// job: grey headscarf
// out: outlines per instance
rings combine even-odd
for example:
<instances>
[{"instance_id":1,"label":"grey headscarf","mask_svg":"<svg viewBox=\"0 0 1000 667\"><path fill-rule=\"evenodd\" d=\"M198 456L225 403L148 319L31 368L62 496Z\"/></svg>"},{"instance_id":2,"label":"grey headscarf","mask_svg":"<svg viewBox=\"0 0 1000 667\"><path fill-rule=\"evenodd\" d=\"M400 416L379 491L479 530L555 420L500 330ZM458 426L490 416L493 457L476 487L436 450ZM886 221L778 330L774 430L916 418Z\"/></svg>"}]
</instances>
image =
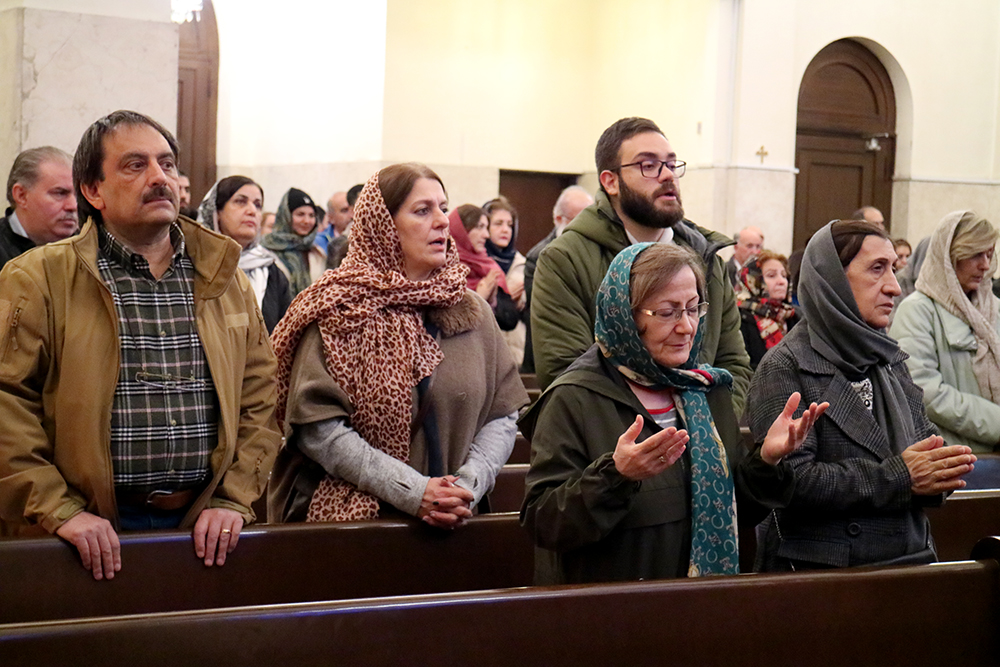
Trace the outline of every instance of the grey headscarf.
<instances>
[{"instance_id":1,"label":"grey headscarf","mask_svg":"<svg viewBox=\"0 0 1000 667\"><path fill-rule=\"evenodd\" d=\"M820 355L836 367L853 383L868 377L872 383L874 395L873 414L885 433L894 453L898 453L915 442L916 432L902 386L889 365L906 358L895 340L889 337L883 329L874 329L862 318L832 236L833 221L820 229L809 242L803 255L798 292L800 305L806 316L805 320L811 347Z\"/></svg>"}]
</instances>

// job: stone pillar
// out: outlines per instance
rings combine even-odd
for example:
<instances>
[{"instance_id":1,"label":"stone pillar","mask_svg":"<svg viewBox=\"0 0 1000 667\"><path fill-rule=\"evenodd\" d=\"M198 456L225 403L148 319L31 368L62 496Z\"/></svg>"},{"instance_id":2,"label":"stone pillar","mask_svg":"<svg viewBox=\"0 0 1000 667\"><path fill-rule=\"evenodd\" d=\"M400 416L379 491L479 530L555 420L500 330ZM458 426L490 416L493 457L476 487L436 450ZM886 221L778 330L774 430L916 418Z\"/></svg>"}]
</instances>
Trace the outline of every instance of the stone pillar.
<instances>
[{"instance_id":1,"label":"stone pillar","mask_svg":"<svg viewBox=\"0 0 1000 667\"><path fill-rule=\"evenodd\" d=\"M116 109L132 109L151 116L172 130L176 127L178 71L178 27L170 21L170 0L95 0L84 3L73 0L0 0L0 111L0 183L4 184L15 156L24 149L49 144L73 153L84 130L96 119Z\"/></svg>"}]
</instances>

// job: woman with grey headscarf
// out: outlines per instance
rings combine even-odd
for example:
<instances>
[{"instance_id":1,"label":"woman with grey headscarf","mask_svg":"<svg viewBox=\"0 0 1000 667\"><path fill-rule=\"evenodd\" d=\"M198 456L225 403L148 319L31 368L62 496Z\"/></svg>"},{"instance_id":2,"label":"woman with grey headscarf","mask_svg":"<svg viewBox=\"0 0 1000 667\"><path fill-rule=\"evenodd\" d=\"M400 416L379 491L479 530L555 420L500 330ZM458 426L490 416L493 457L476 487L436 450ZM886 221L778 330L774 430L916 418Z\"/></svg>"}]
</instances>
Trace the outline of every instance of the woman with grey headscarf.
<instances>
[{"instance_id":1,"label":"woman with grey headscarf","mask_svg":"<svg viewBox=\"0 0 1000 667\"><path fill-rule=\"evenodd\" d=\"M820 229L808 243L803 257L799 290L800 308L806 317L760 361L748 395L748 411L754 440L760 444L791 393L800 392L803 404L829 402L830 406L799 449L786 458L796 475L796 488L786 508L774 511L762 525L756 567L768 571L929 562L937 558L923 506L941 502L943 493L966 486L961 477L972 469L975 457L966 445L945 446L924 412L920 390L911 379L902 350L884 331L899 287L891 267L896 257L891 240L881 228L866 221L835 221Z\"/></svg>"},{"instance_id":2,"label":"woman with grey headscarf","mask_svg":"<svg viewBox=\"0 0 1000 667\"><path fill-rule=\"evenodd\" d=\"M994 250L999 234L990 222L971 211L956 211L945 216L932 236L925 261L916 283L916 291L898 306L890 333L909 356L907 364L916 384L923 389L923 401L929 417L949 443L966 445L976 452L994 452L1000 442L1000 300L992 293L992 277L997 265Z\"/></svg>"},{"instance_id":3,"label":"woman with grey headscarf","mask_svg":"<svg viewBox=\"0 0 1000 667\"><path fill-rule=\"evenodd\" d=\"M261 231L261 212L263 208L263 189L250 178L243 176L230 176L217 182L206 195L198 208L198 222L235 240L242 248L238 267L246 274L252 285L268 332L271 333L291 302L288 280L276 264L277 258L273 253L260 245Z\"/></svg>"}]
</instances>

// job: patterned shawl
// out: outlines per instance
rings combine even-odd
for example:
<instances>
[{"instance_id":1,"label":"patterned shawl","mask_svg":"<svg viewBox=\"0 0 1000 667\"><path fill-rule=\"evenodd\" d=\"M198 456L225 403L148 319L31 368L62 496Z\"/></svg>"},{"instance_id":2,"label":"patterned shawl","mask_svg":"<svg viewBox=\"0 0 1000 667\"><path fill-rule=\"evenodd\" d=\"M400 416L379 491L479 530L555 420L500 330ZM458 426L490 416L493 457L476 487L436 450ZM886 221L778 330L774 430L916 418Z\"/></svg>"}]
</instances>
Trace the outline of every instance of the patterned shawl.
<instances>
[{"instance_id":1,"label":"patterned shawl","mask_svg":"<svg viewBox=\"0 0 1000 667\"><path fill-rule=\"evenodd\" d=\"M765 343L765 348L769 349L779 343L787 331L786 320L795 315L795 310L789 299L790 291L783 302L768 297L759 259L752 257L749 262L740 269L740 288L736 296L737 307L752 314L755 320L761 337Z\"/></svg>"},{"instance_id":2,"label":"patterned shawl","mask_svg":"<svg viewBox=\"0 0 1000 667\"><path fill-rule=\"evenodd\" d=\"M432 307L452 307L464 297L467 268L460 262L453 243L449 245L446 262L425 281L411 281L405 275L404 256L394 222L383 200L376 173L366 184L357 202L348 253L338 270L329 271L296 297L271 337L279 361L277 418L283 426L286 412L290 374L297 346L306 327L317 321L320 330L328 372L348 396L355 410L351 417L351 425L369 444L403 462L408 461L412 412L411 390L444 359L437 343L427 332L423 324L423 310ZM326 477L317 491L310 509L310 520L353 520L377 517L378 500L343 480ZM325 512L318 512L315 507L317 496L326 498Z\"/></svg>"},{"instance_id":3,"label":"patterned shawl","mask_svg":"<svg viewBox=\"0 0 1000 667\"><path fill-rule=\"evenodd\" d=\"M449 214L449 226L451 235L454 240L462 263L469 267L469 275L467 281L467 287L471 290L475 290L479 282L494 268L500 272L497 283L500 288L509 293L503 271L495 261L489 257L485 251L477 252L473 247L466 230L456 209Z\"/></svg>"},{"instance_id":4,"label":"patterned shawl","mask_svg":"<svg viewBox=\"0 0 1000 667\"><path fill-rule=\"evenodd\" d=\"M639 384L656 389L672 388L675 393L675 404L683 417L690 439L688 445L691 463L692 537L688 577L716 574L738 574L738 540L734 482L724 445L714 423L706 397L707 392L717 385L731 385L732 377L727 370L697 364L703 329L698 327L688 361L679 368L667 368L656 362L641 340L630 305L630 275L632 267L639 254L654 243L637 243L623 250L612 262L596 297L597 318L594 335L604 355L628 378Z\"/></svg>"},{"instance_id":5,"label":"patterned shawl","mask_svg":"<svg viewBox=\"0 0 1000 667\"><path fill-rule=\"evenodd\" d=\"M290 193L286 192L281 199L276 215L273 231L263 239L263 245L274 253L282 262L289 272L290 291L294 295L298 294L310 285L311 279L309 267L308 255L316 236L318 223L310 233L304 236L298 235L292 227L292 212L289 208L288 199Z\"/></svg>"},{"instance_id":6,"label":"patterned shawl","mask_svg":"<svg viewBox=\"0 0 1000 667\"><path fill-rule=\"evenodd\" d=\"M978 344L972 360L974 370L982 396L995 403L1000 403L1000 337L995 330L998 308L997 298L992 291L992 278L997 266L996 256L991 260L990 271L970 300L961 287L951 260L950 252L956 229L961 221L978 217L973 211L956 211L946 215L932 235L924 264L916 282L916 289L943 306L948 312L962 320L972 329Z\"/></svg>"}]
</instances>

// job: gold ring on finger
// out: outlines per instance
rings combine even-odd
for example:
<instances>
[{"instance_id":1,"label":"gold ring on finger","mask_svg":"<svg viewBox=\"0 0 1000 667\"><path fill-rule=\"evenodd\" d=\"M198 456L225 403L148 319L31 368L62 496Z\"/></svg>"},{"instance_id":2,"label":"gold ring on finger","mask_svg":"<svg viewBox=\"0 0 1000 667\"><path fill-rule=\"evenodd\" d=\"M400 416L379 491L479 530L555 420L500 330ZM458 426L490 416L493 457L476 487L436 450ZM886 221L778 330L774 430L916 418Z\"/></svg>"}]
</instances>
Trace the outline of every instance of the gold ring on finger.
<instances>
[{"instance_id":1,"label":"gold ring on finger","mask_svg":"<svg viewBox=\"0 0 1000 667\"><path fill-rule=\"evenodd\" d=\"M227 528L225 528L221 530L222 535L223 534L230 534L231 532L231 530Z\"/></svg>"},{"instance_id":2,"label":"gold ring on finger","mask_svg":"<svg viewBox=\"0 0 1000 667\"><path fill-rule=\"evenodd\" d=\"M662 455L658 457L660 463L665 463L665 460L663 456Z\"/></svg>"}]
</instances>

